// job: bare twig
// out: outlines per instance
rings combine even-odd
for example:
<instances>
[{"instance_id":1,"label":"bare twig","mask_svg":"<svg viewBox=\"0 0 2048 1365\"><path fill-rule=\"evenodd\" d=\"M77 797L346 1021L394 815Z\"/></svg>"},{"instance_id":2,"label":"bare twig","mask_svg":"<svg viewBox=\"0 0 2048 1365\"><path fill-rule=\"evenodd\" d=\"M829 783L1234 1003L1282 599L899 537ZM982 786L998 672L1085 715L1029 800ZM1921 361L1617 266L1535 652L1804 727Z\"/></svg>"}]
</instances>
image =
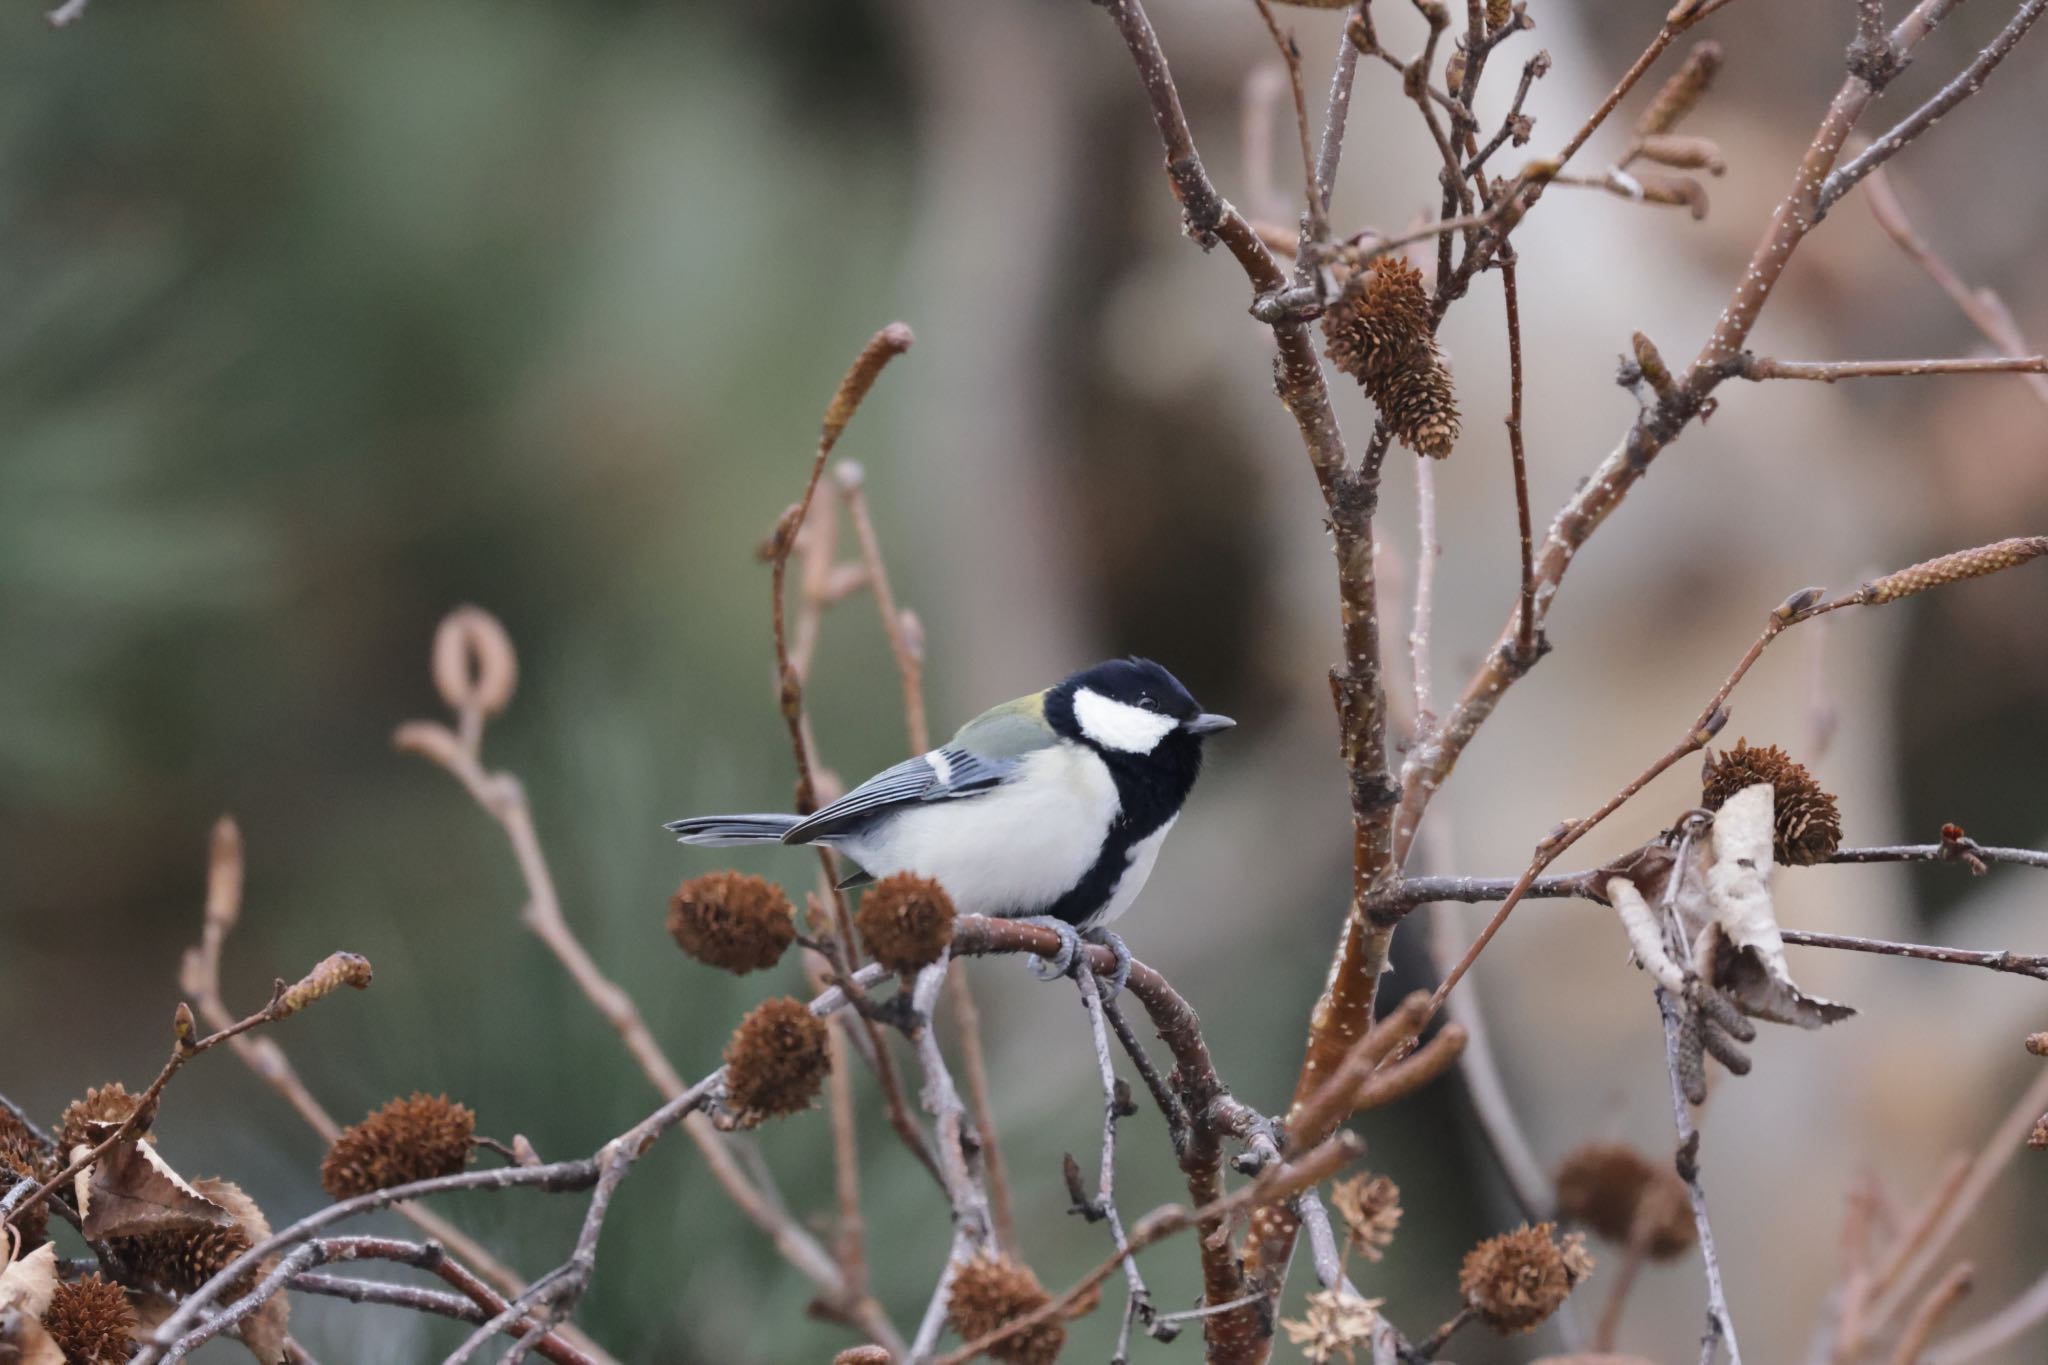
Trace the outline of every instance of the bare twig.
<instances>
[{"instance_id":1,"label":"bare twig","mask_svg":"<svg viewBox=\"0 0 2048 1365\"><path fill-rule=\"evenodd\" d=\"M1864 198L1881 227L1905 253L1917 263L1991 343L2005 354L2026 354L2031 350L2011 313L1999 296L1988 288L1971 289L1915 229L1890 184L1887 171L1879 167L1865 181ZM2028 376L2027 384L2044 403L2048 403L2048 377Z\"/></svg>"},{"instance_id":2,"label":"bare twig","mask_svg":"<svg viewBox=\"0 0 2048 1365\"><path fill-rule=\"evenodd\" d=\"M2048 1320L2048 1273L2044 1275L2002 1309L1968 1329L1948 1339L1925 1353L1926 1365L1966 1365L1982 1359Z\"/></svg>"},{"instance_id":3,"label":"bare twig","mask_svg":"<svg viewBox=\"0 0 2048 1365\"><path fill-rule=\"evenodd\" d=\"M1872 1312L1873 1322L1884 1322L1894 1317L1947 1250L1955 1235L1979 1206L2000 1174L2023 1147L2027 1134L2044 1109L2048 1109L2048 1068L2044 1068L1993 1130L1949 1201L1913 1256L1893 1280L1889 1292L1878 1298Z\"/></svg>"},{"instance_id":4,"label":"bare twig","mask_svg":"<svg viewBox=\"0 0 2048 1365\"><path fill-rule=\"evenodd\" d=\"M1704 1192L1700 1183L1697 1160L1700 1136L1693 1125L1680 1074L1679 1051L1679 1015L1666 992L1659 986L1655 996L1662 1019L1674 1117L1678 1137L1677 1170L1686 1185L1699 1240L1708 1294L1707 1329L1702 1339L1701 1365L1711 1365L1721 1344L1725 1344L1731 1365L1740 1365L1741 1359L1734 1324L1725 1297Z\"/></svg>"},{"instance_id":5,"label":"bare twig","mask_svg":"<svg viewBox=\"0 0 2048 1365\"><path fill-rule=\"evenodd\" d=\"M428 758L456 778L479 806L501 825L511 846L529 897L521 919L557 958L590 1002L610 1022L656 1092L672 1101L685 1093L685 1084L654 1038L630 996L601 970L567 923L521 782L513 774L487 772L477 751L465 745L446 727L434 722L412 722L400 727L394 741L401 750ZM842 1300L846 1287L833 1257L740 1167L725 1138L704 1115L691 1111L682 1116L684 1127L728 1197L829 1300Z\"/></svg>"},{"instance_id":6,"label":"bare twig","mask_svg":"<svg viewBox=\"0 0 2048 1365\"><path fill-rule=\"evenodd\" d=\"M962 1365L1016 1334L1063 1316L1086 1295L1093 1291L1132 1255L1176 1232L1216 1224L1245 1210L1278 1201L1287 1201L1335 1173L1362 1151L1362 1142L1352 1133L1342 1131L1292 1162L1269 1167L1256 1179L1213 1202L1191 1211L1180 1205L1161 1206L1141 1218L1132 1228L1128 1247L1113 1253L1069 1288L1036 1309L938 1359L932 1365ZM1220 1316L1228 1304L1211 1305L1212 1316Z\"/></svg>"},{"instance_id":7,"label":"bare twig","mask_svg":"<svg viewBox=\"0 0 2048 1365\"><path fill-rule=\"evenodd\" d=\"M2048 955L2026 955L2003 951L1981 951L1788 929L1783 931L1783 939L1788 944L1915 958L1936 962L1976 966L2048 980Z\"/></svg>"},{"instance_id":8,"label":"bare twig","mask_svg":"<svg viewBox=\"0 0 2048 1365\"><path fill-rule=\"evenodd\" d=\"M1409 639L1414 696L1416 737L1426 735L1436 725L1432 699L1431 638L1433 618L1433 592L1436 562L1441 552L1437 529L1437 515L1433 459L1418 455L1415 462L1417 483L1418 525L1414 602Z\"/></svg>"},{"instance_id":9,"label":"bare twig","mask_svg":"<svg viewBox=\"0 0 2048 1365\"><path fill-rule=\"evenodd\" d=\"M2015 47L2048 6L2048 0L2023 0L2011 20L1968 66L1930 98L1833 173L1818 187L1815 206L1815 221L1858 182L1931 127L1964 100L1981 90L1989 75Z\"/></svg>"},{"instance_id":10,"label":"bare twig","mask_svg":"<svg viewBox=\"0 0 2048 1365\"><path fill-rule=\"evenodd\" d=\"M217 822L210 842L206 897L200 943L187 949L181 965L180 985L192 999L199 1017L214 1029L225 1029L234 1019L224 1000L220 980L222 954L227 937L240 918L244 891L244 861L240 833L231 816ZM251 1071L283 1097L322 1141L331 1144L342 1128L313 1095L279 1044L268 1036L235 1035L228 1044ZM408 1204L397 1210L464 1265L509 1294L525 1290L526 1278L492 1254L483 1245L431 1209ZM559 1334L575 1348L603 1365L616 1363L579 1329L564 1327Z\"/></svg>"},{"instance_id":11,"label":"bare twig","mask_svg":"<svg viewBox=\"0 0 2048 1365\"><path fill-rule=\"evenodd\" d=\"M1120 1090L1113 1063L1109 1034L1098 984L1092 970L1081 970L1074 975L1090 1021L1098 1070L1103 1088L1103 1135L1096 1199L1084 1211L1107 1222L1116 1248L1121 1253L1129 1248L1122 1217L1115 1202L1114 1185L1117 1121L1124 1113L1125 1094ZM1129 1295L1124 1317L1127 1325L1134 1317L1149 1324L1152 1314L1149 1292L1133 1258L1125 1256L1124 1267Z\"/></svg>"},{"instance_id":12,"label":"bare twig","mask_svg":"<svg viewBox=\"0 0 2048 1365\"><path fill-rule=\"evenodd\" d=\"M1909 1319L1889 1360L1889 1365L1918 1365L1929 1340L1946 1316L1971 1290L1975 1268L1968 1263L1958 1263L1928 1292Z\"/></svg>"},{"instance_id":13,"label":"bare twig","mask_svg":"<svg viewBox=\"0 0 2048 1365\"><path fill-rule=\"evenodd\" d=\"M1538 647L1531 510L1523 436L1523 366L1516 267L1518 262L1513 250L1504 248L1500 256L1509 357L1510 407L1506 420L1517 509L1520 558L1519 600L1516 616L1516 652L1523 665L1534 664Z\"/></svg>"},{"instance_id":14,"label":"bare twig","mask_svg":"<svg viewBox=\"0 0 2048 1365\"><path fill-rule=\"evenodd\" d=\"M1846 378L1998 373L2048 374L2048 356L2041 355L1818 362L1790 361L1744 354L1735 373L1745 380L1791 379L1832 383Z\"/></svg>"}]
</instances>

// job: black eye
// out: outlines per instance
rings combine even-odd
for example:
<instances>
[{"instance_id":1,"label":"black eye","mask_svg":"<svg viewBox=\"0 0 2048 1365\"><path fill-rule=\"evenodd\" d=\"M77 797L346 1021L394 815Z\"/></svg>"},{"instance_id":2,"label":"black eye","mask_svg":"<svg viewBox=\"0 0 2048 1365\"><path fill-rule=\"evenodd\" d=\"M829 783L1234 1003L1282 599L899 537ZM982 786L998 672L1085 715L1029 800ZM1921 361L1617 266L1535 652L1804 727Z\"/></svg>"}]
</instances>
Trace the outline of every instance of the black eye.
<instances>
[{"instance_id":1,"label":"black eye","mask_svg":"<svg viewBox=\"0 0 2048 1365\"><path fill-rule=\"evenodd\" d=\"M1149 695L1142 695L1137 703L1141 709L1155 712L1159 710L1159 703L1155 698Z\"/></svg>"}]
</instances>

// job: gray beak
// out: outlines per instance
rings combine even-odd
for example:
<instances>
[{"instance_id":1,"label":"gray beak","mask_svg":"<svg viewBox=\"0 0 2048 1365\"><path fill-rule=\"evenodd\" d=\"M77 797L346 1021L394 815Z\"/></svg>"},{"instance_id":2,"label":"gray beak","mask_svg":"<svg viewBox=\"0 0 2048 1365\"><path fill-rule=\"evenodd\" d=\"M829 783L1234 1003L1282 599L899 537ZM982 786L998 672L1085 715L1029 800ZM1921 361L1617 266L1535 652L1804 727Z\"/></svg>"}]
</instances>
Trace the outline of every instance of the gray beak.
<instances>
[{"instance_id":1,"label":"gray beak","mask_svg":"<svg viewBox=\"0 0 2048 1365\"><path fill-rule=\"evenodd\" d=\"M1183 723L1183 728L1191 734L1202 735L1235 727L1236 723L1231 717L1213 713L1202 713Z\"/></svg>"}]
</instances>

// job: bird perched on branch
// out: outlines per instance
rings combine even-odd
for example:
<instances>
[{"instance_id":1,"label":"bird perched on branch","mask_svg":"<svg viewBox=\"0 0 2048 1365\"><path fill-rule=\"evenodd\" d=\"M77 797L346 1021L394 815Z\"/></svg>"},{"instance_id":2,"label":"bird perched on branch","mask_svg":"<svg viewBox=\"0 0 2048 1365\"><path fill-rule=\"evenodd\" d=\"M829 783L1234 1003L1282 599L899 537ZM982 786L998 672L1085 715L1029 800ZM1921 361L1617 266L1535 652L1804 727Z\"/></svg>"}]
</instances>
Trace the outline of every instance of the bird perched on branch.
<instances>
[{"instance_id":1,"label":"bird perched on branch","mask_svg":"<svg viewBox=\"0 0 2048 1365\"><path fill-rule=\"evenodd\" d=\"M1130 952L1106 927L1135 901L1200 771L1205 736L1235 725L1229 717L1205 712L1177 679L1157 662L1134 658L1106 662L1076 673L1049 689L997 706L964 725L945 745L886 770L809 816L770 814L698 817L666 825L685 845L820 844L840 853L860 868L843 886L905 871L932 878L945 888L961 912L1024 920L1057 930L1061 952L1033 967L1046 980L1072 970L1083 938L1110 947L1118 962L1113 988L1120 989L1129 972Z\"/></svg>"}]
</instances>

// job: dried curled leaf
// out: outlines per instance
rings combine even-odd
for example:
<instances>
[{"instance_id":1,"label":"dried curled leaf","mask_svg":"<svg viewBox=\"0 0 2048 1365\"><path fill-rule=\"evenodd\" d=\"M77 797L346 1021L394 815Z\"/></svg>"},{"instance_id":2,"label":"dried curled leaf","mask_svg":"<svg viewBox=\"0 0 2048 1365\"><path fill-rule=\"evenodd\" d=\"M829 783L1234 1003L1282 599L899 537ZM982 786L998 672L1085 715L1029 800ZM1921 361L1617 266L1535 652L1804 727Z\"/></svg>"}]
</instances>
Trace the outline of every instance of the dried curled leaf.
<instances>
[{"instance_id":1,"label":"dried curled leaf","mask_svg":"<svg viewBox=\"0 0 2048 1365\"><path fill-rule=\"evenodd\" d=\"M1791 979L1770 888L1775 825L1773 788L1762 781L1735 793L1715 814L1711 834L1711 865L1706 869L1705 890L1714 915L1695 948L1704 979L1750 1015L1811 1029L1851 1016L1854 1008L1805 994Z\"/></svg>"},{"instance_id":2,"label":"dried curled leaf","mask_svg":"<svg viewBox=\"0 0 2048 1365\"><path fill-rule=\"evenodd\" d=\"M132 1237L161 1232L227 1227L233 1220L229 1212L170 1168L151 1143L135 1139L125 1139L111 1147L77 1177L84 1235L90 1240Z\"/></svg>"}]
</instances>

